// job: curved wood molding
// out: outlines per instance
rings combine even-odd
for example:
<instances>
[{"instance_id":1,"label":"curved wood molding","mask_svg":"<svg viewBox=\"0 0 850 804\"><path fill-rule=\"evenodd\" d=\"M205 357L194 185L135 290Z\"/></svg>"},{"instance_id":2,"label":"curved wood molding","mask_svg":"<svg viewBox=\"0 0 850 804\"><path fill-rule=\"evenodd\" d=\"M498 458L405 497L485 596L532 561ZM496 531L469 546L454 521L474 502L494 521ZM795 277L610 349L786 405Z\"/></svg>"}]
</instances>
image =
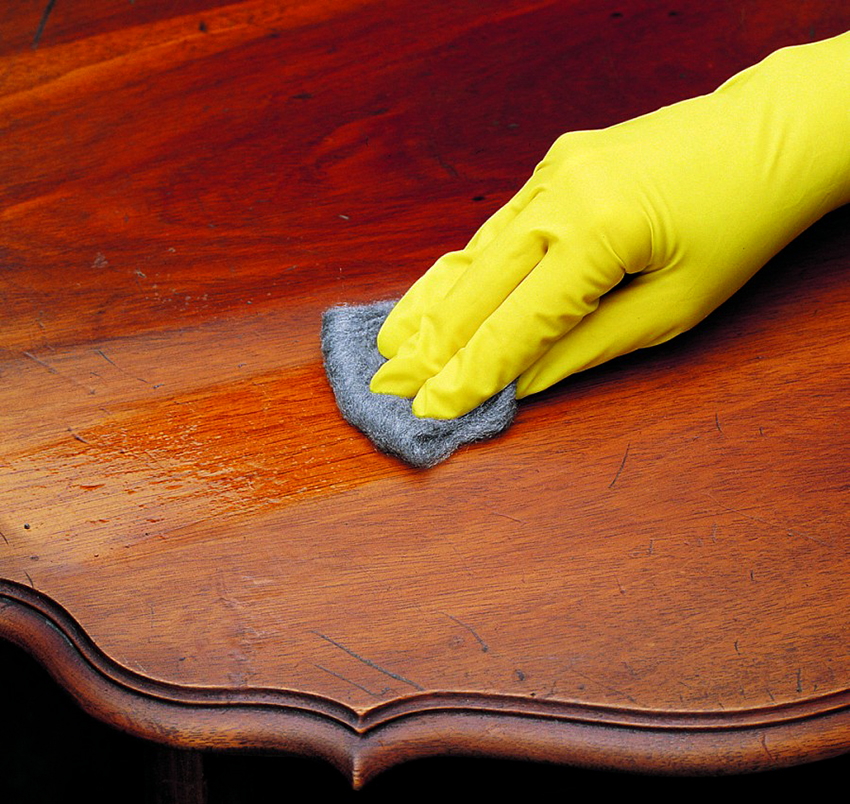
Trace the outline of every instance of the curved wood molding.
<instances>
[{"instance_id":1,"label":"curved wood molding","mask_svg":"<svg viewBox=\"0 0 850 804\"><path fill-rule=\"evenodd\" d=\"M322 758L335 765L357 788L382 771L403 761L442 754L460 754L567 763L587 767L669 774L714 774L766 770L843 754L850 722L850 690L779 706L724 713L652 711L567 704L505 696L426 693L376 707L363 714L323 697L273 689L194 688L162 683L122 667L100 651L66 612L49 598L17 584L0 581L0 634L33 654L90 715L137 736L185 748L272 751Z\"/></svg>"}]
</instances>

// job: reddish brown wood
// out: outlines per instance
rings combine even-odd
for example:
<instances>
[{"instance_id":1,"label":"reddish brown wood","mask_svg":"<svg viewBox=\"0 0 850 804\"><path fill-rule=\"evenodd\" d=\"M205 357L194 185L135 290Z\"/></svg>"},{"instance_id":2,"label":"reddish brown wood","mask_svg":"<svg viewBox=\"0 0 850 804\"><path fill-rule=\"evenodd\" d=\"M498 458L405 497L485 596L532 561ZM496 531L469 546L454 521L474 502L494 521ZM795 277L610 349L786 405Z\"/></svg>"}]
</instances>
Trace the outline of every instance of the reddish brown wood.
<instances>
[{"instance_id":1,"label":"reddish brown wood","mask_svg":"<svg viewBox=\"0 0 850 804\"><path fill-rule=\"evenodd\" d=\"M153 758L150 763L148 784L149 798L156 804L207 804L206 786L203 770L203 754L198 751L178 749L156 744L153 751Z\"/></svg>"},{"instance_id":2,"label":"reddish brown wood","mask_svg":"<svg viewBox=\"0 0 850 804\"><path fill-rule=\"evenodd\" d=\"M91 713L125 729L183 748L257 748L323 756L360 783L390 764L451 750L657 772L731 772L781 766L841 753L850 747L850 683L846 468L847 208L815 225L702 326L667 345L602 366L522 404L517 422L502 439L468 448L432 471L414 471L379 453L339 418L322 372L318 343L319 314L328 305L397 295L443 251L456 247L514 191L555 137L567 129L606 125L710 88L777 47L836 34L850 21L842 3L655 4L578 2L496 3L243 2L134 5L103 1L54 6L33 48L45 6L6 10L0 56L2 211L0 215L0 533L0 633L30 649Z\"/></svg>"}]
</instances>

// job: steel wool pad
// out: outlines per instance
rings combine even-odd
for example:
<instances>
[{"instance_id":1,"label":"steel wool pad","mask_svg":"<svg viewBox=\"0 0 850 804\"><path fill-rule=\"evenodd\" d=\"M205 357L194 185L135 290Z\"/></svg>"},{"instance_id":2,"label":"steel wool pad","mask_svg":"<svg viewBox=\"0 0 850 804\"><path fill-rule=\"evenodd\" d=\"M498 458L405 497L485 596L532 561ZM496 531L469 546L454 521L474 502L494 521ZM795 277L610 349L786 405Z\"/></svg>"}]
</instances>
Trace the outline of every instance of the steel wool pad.
<instances>
[{"instance_id":1,"label":"steel wool pad","mask_svg":"<svg viewBox=\"0 0 850 804\"><path fill-rule=\"evenodd\" d=\"M369 387L372 377L385 360L376 346L377 333L396 301L379 301L371 304L333 307L323 313L321 338L325 369L341 413L347 421L367 435L376 447L417 467L431 467L446 459L461 446L497 435L509 427L516 412L515 382L464 416L450 420L418 418L412 413L412 400L392 395L373 393Z\"/></svg>"}]
</instances>

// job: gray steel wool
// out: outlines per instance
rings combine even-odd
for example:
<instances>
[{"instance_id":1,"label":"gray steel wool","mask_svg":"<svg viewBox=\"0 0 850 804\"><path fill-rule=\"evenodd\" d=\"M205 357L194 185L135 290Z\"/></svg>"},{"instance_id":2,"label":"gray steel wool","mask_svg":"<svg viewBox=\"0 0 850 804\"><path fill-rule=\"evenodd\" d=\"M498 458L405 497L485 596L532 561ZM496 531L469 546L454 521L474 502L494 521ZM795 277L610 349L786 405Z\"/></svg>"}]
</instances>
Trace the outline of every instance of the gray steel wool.
<instances>
[{"instance_id":1,"label":"gray steel wool","mask_svg":"<svg viewBox=\"0 0 850 804\"><path fill-rule=\"evenodd\" d=\"M464 416L451 420L419 419L412 413L412 400L392 395L371 393L369 386L372 377L385 360L377 350L376 339L381 326L396 301L380 301L371 304L333 307L323 313L321 337L325 368L338 405L345 419L366 434L378 449L396 456L416 467L431 467L447 458L462 445L494 436L506 430L512 422L516 411L515 382Z\"/></svg>"}]
</instances>

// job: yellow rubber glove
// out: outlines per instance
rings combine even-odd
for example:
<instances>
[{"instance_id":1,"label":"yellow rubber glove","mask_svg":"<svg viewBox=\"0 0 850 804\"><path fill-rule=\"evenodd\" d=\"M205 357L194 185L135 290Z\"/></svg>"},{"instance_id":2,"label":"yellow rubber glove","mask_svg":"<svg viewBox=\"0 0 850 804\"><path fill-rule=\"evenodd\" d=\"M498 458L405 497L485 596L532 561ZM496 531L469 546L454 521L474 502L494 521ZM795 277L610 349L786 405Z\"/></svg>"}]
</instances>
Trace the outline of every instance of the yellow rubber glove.
<instances>
[{"instance_id":1,"label":"yellow rubber glove","mask_svg":"<svg viewBox=\"0 0 850 804\"><path fill-rule=\"evenodd\" d=\"M516 196L486 222L462 251L445 254L407 293L391 313L378 336L378 348L388 360L371 380L372 391L411 397L417 417L452 418L464 414L518 378L518 398L540 391L565 377L641 347L662 343L695 325L743 285L771 257L824 214L850 200L850 32L828 40L782 49L727 81L713 93L677 103L607 129L571 132L560 137ZM636 274L631 282L616 288L626 274Z\"/></svg>"}]
</instances>

